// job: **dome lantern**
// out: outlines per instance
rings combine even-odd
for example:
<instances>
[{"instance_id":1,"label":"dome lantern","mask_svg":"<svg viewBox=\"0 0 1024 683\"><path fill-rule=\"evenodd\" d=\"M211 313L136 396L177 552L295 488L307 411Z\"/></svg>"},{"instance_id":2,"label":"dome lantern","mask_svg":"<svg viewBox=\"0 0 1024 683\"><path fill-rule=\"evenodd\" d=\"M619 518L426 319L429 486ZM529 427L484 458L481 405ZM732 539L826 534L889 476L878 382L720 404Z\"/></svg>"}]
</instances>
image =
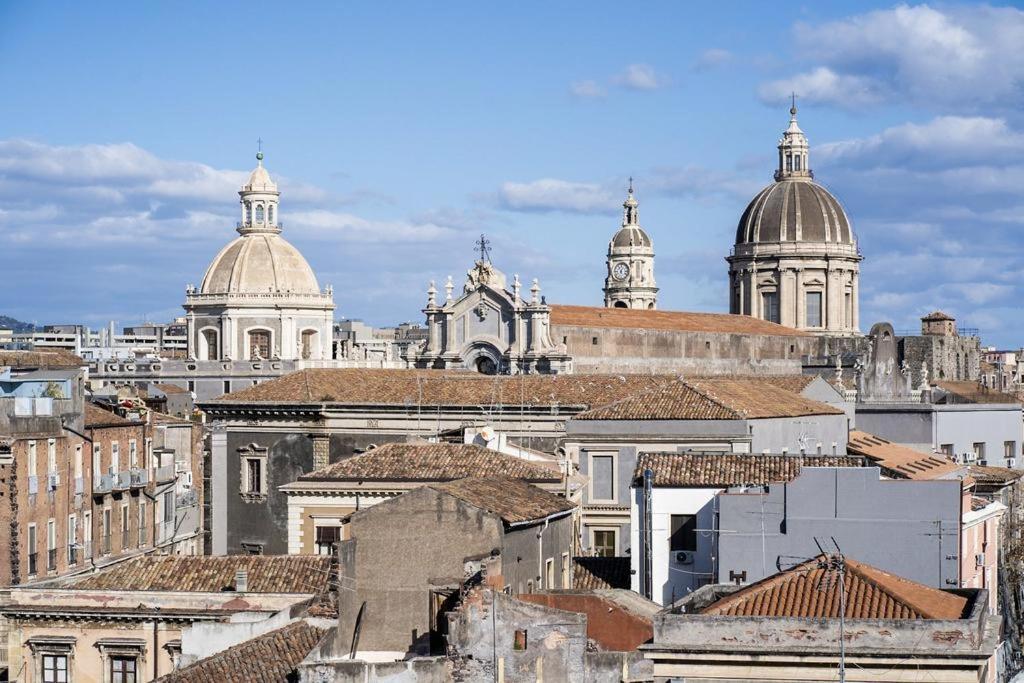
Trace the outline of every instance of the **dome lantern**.
<instances>
[{"instance_id":1,"label":"dome lantern","mask_svg":"<svg viewBox=\"0 0 1024 683\"><path fill-rule=\"evenodd\" d=\"M251 173L248 179L239 192L241 211L241 219L236 230L242 235L254 233L281 233L278 212L280 191L263 165L264 154L260 151L256 156L258 165Z\"/></svg>"},{"instance_id":2,"label":"dome lantern","mask_svg":"<svg viewBox=\"0 0 1024 683\"><path fill-rule=\"evenodd\" d=\"M797 119L797 108L795 102L796 95L793 93L790 111L790 122L778 144L779 158L778 168L774 176L776 180L791 179L813 179L813 174L809 166L809 146L807 138L799 126Z\"/></svg>"}]
</instances>

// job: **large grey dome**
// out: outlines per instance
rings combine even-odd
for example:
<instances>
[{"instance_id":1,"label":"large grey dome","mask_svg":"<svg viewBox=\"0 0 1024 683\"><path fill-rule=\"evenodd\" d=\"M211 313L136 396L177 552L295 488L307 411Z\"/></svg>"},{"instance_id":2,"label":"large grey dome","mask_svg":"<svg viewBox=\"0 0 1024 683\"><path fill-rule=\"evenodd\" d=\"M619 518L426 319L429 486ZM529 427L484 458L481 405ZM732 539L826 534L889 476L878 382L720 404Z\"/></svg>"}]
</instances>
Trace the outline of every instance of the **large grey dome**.
<instances>
[{"instance_id":1,"label":"large grey dome","mask_svg":"<svg viewBox=\"0 0 1024 683\"><path fill-rule=\"evenodd\" d=\"M652 248L652 243L650 238L644 230L637 225L627 225L618 230L611 240L611 247L639 247Z\"/></svg>"},{"instance_id":2,"label":"large grey dome","mask_svg":"<svg viewBox=\"0 0 1024 683\"><path fill-rule=\"evenodd\" d=\"M742 215L737 228L736 244L783 242L818 242L856 245L855 238L848 218L840 203L828 190L808 178L794 178L780 180L766 187L755 196Z\"/></svg>"},{"instance_id":3,"label":"large grey dome","mask_svg":"<svg viewBox=\"0 0 1024 683\"><path fill-rule=\"evenodd\" d=\"M319 294L320 290L315 275L305 259L297 249L277 234L257 233L240 236L223 248L210 265L203 280L200 290L202 294L239 294L276 293Z\"/></svg>"}]
</instances>

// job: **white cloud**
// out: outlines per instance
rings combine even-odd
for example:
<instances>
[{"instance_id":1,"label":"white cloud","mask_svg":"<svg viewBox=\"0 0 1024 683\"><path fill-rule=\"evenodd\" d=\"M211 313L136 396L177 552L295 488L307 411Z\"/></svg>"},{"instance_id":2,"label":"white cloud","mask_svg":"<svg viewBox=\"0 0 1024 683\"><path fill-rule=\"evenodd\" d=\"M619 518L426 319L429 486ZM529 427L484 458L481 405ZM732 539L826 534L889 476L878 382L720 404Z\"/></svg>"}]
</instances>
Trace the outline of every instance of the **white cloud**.
<instances>
[{"instance_id":1,"label":"white cloud","mask_svg":"<svg viewBox=\"0 0 1024 683\"><path fill-rule=\"evenodd\" d=\"M762 101L771 104L788 101L791 93L797 93L803 101L849 107L858 107L878 102L882 97L878 84L867 78L854 75L842 75L827 67L817 67L811 71L763 84L759 88L759 95Z\"/></svg>"},{"instance_id":2,"label":"white cloud","mask_svg":"<svg viewBox=\"0 0 1024 683\"><path fill-rule=\"evenodd\" d=\"M607 90L601 85L593 80L586 80L575 82L570 85L570 90L571 94L577 97L589 99L602 98L607 96Z\"/></svg>"},{"instance_id":3,"label":"white cloud","mask_svg":"<svg viewBox=\"0 0 1024 683\"><path fill-rule=\"evenodd\" d=\"M615 209L616 201L608 187L594 183L575 182L551 178L545 178L527 182L504 182L498 191L497 202L501 208L515 211L536 212L549 212L558 211L578 213L607 213Z\"/></svg>"},{"instance_id":4,"label":"white cloud","mask_svg":"<svg viewBox=\"0 0 1024 683\"><path fill-rule=\"evenodd\" d=\"M636 63L628 66L619 74L612 79L615 84L627 88L637 90L654 90L667 85L667 79L655 72L654 68L649 64Z\"/></svg>"},{"instance_id":5,"label":"white cloud","mask_svg":"<svg viewBox=\"0 0 1024 683\"><path fill-rule=\"evenodd\" d=\"M995 7L984 5L937 7L902 4L890 9L875 10L836 21L814 24L800 23L794 28L798 58L813 65L811 71L765 86L762 97L774 97L785 84L803 94L802 85L810 98L833 105L855 108L883 99L972 112L987 105L1012 110L1022 103L1024 72L1024 12L1014 7ZM849 97L842 92L849 87Z\"/></svg>"},{"instance_id":6,"label":"white cloud","mask_svg":"<svg viewBox=\"0 0 1024 683\"><path fill-rule=\"evenodd\" d=\"M706 70L724 66L732 63L735 59L735 55L728 50L719 48L713 48L703 51L694 62L694 68L698 70Z\"/></svg>"},{"instance_id":7,"label":"white cloud","mask_svg":"<svg viewBox=\"0 0 1024 683\"><path fill-rule=\"evenodd\" d=\"M348 213L320 209L289 213L288 228L290 233L309 238L329 240L341 240L363 244L375 243L410 242L430 242L455 236L459 231L452 228L431 222L383 221L370 220Z\"/></svg>"}]
</instances>

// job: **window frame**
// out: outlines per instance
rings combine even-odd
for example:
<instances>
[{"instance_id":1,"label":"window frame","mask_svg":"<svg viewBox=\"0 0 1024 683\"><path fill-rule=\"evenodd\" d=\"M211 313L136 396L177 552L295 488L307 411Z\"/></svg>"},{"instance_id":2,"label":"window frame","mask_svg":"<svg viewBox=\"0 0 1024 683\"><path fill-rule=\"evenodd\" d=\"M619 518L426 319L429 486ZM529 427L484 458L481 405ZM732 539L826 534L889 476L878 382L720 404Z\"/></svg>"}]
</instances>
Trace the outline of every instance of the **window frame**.
<instances>
[{"instance_id":1,"label":"window frame","mask_svg":"<svg viewBox=\"0 0 1024 683\"><path fill-rule=\"evenodd\" d=\"M592 555L602 557L615 557L619 556L619 540L621 528L612 526L593 526L589 528L589 539L590 541L589 548ZM596 533L608 532L612 534L612 555L597 555Z\"/></svg>"},{"instance_id":2,"label":"window frame","mask_svg":"<svg viewBox=\"0 0 1024 683\"><path fill-rule=\"evenodd\" d=\"M698 544L697 535L697 513L693 514L671 514L669 522L669 538L669 553L684 552L696 553ZM687 535L687 540L692 539L692 547L676 547L678 539L676 535L681 533ZM692 528L688 533L685 528L687 523L692 523ZM677 527L677 520L681 520L681 524Z\"/></svg>"},{"instance_id":3,"label":"window frame","mask_svg":"<svg viewBox=\"0 0 1024 683\"><path fill-rule=\"evenodd\" d=\"M619 471L619 455L617 451L607 451L599 450L593 451L587 450L588 464L588 502L600 504L617 504L619 500L617 483ZM596 496L595 489L595 458L603 458L607 457L611 459L611 498L600 498Z\"/></svg>"},{"instance_id":4,"label":"window frame","mask_svg":"<svg viewBox=\"0 0 1024 683\"><path fill-rule=\"evenodd\" d=\"M254 444L238 449L240 470L239 493L243 500L247 502L261 502L266 500L268 495L268 483L267 466L269 459L269 449ZM250 464L253 460L259 464L259 490L254 490L251 485L250 478Z\"/></svg>"},{"instance_id":5,"label":"window frame","mask_svg":"<svg viewBox=\"0 0 1024 683\"><path fill-rule=\"evenodd\" d=\"M804 310L804 320L805 326L817 329L824 327L825 314L824 307L824 293L819 289L810 289L805 291ZM810 315L812 298L816 298L817 302L817 323L812 323Z\"/></svg>"}]
</instances>

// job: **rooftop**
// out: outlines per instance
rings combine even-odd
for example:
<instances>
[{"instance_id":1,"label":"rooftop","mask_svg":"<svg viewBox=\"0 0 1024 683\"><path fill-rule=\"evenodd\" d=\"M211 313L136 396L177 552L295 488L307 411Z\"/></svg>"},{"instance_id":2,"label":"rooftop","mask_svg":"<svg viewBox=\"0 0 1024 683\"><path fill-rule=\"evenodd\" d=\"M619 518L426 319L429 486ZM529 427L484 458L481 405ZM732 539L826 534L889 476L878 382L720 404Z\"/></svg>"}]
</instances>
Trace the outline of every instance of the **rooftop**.
<instances>
[{"instance_id":1,"label":"rooftop","mask_svg":"<svg viewBox=\"0 0 1024 683\"><path fill-rule=\"evenodd\" d=\"M154 383L152 386L166 394L181 394L188 393L186 389L177 385L161 383Z\"/></svg>"},{"instance_id":2,"label":"rooftop","mask_svg":"<svg viewBox=\"0 0 1024 683\"><path fill-rule=\"evenodd\" d=\"M95 427L118 426L127 426L141 424L141 422L130 420L120 416L113 412L105 409L92 402L86 402L85 409L85 426L88 428Z\"/></svg>"},{"instance_id":3,"label":"rooftop","mask_svg":"<svg viewBox=\"0 0 1024 683\"><path fill-rule=\"evenodd\" d=\"M649 468L654 472L653 487L726 488L734 486L761 485L791 481L797 477L803 467L862 467L866 465L864 458L853 456L797 455L694 453L642 453L638 459L633 480L641 480L644 470Z\"/></svg>"},{"instance_id":4,"label":"rooftop","mask_svg":"<svg viewBox=\"0 0 1024 683\"><path fill-rule=\"evenodd\" d=\"M796 337L806 337L808 333L774 323L744 315L594 307L567 305L551 305L550 321L552 325L587 327L619 328L728 334L765 335Z\"/></svg>"},{"instance_id":5,"label":"rooftop","mask_svg":"<svg viewBox=\"0 0 1024 683\"><path fill-rule=\"evenodd\" d=\"M761 580L713 603L700 611L705 615L757 617L837 618L840 613L840 585L836 570L829 568L828 557L819 556L792 568ZM914 582L845 557L844 595L845 601L845 617L851 619L940 619L953 620L962 618L971 604L967 597Z\"/></svg>"},{"instance_id":6,"label":"rooftop","mask_svg":"<svg viewBox=\"0 0 1024 683\"><path fill-rule=\"evenodd\" d=\"M853 430L849 433L848 452L864 456L885 470L887 475L901 478L922 480L955 478L967 474L966 468L941 455L924 453L863 431Z\"/></svg>"},{"instance_id":7,"label":"rooftop","mask_svg":"<svg viewBox=\"0 0 1024 683\"><path fill-rule=\"evenodd\" d=\"M440 405L593 406L606 404L630 394L673 381L675 377L664 375L613 375L609 374L486 376L474 372L442 370L398 370L346 368L342 369L306 369L226 395L206 404L213 408L219 403L283 402L306 403L316 402L373 405L436 406Z\"/></svg>"},{"instance_id":8,"label":"rooftop","mask_svg":"<svg viewBox=\"0 0 1024 683\"><path fill-rule=\"evenodd\" d=\"M0 350L0 366L8 366L20 369L27 369L32 368L36 369L77 368L84 367L89 364L78 356L68 351L56 349L49 350Z\"/></svg>"},{"instance_id":9,"label":"rooftop","mask_svg":"<svg viewBox=\"0 0 1024 683\"><path fill-rule=\"evenodd\" d=\"M1013 404L1021 403L1021 399L1014 394L1007 393L986 387L975 381L938 381L933 384L948 395L941 397L934 397L936 403L973 403L982 404L986 403Z\"/></svg>"},{"instance_id":10,"label":"rooftop","mask_svg":"<svg viewBox=\"0 0 1024 683\"><path fill-rule=\"evenodd\" d=\"M471 477L505 477L529 481L558 482L562 478L557 470L472 444L438 443L390 443L298 477L300 481L444 481Z\"/></svg>"},{"instance_id":11,"label":"rooftop","mask_svg":"<svg viewBox=\"0 0 1024 683\"><path fill-rule=\"evenodd\" d=\"M467 478L449 482L427 484L430 488L453 496L473 506L497 515L508 524L519 524L542 520L550 516L571 511L576 506L563 497L553 494L521 481L504 478Z\"/></svg>"},{"instance_id":12,"label":"rooftop","mask_svg":"<svg viewBox=\"0 0 1024 683\"><path fill-rule=\"evenodd\" d=\"M585 411L574 417L579 420L734 420L814 415L843 414L840 409L809 399L769 381L733 378L711 378L691 380L679 380L643 391L612 403Z\"/></svg>"},{"instance_id":13,"label":"rooftop","mask_svg":"<svg viewBox=\"0 0 1024 683\"><path fill-rule=\"evenodd\" d=\"M573 588L579 590L628 589L631 583L631 557L574 557Z\"/></svg>"},{"instance_id":14,"label":"rooftop","mask_svg":"<svg viewBox=\"0 0 1024 683\"><path fill-rule=\"evenodd\" d=\"M1012 484L1020 479L1024 476L1024 471L1006 468L989 466L970 465L968 468L969 475L979 484L1000 485Z\"/></svg>"},{"instance_id":15,"label":"rooftop","mask_svg":"<svg viewBox=\"0 0 1024 683\"><path fill-rule=\"evenodd\" d=\"M263 634L168 674L156 680L165 683L207 683L214 680L220 683L278 683L295 680L294 673L297 667L325 634L325 629L318 628L305 621L297 621L279 629Z\"/></svg>"},{"instance_id":16,"label":"rooftop","mask_svg":"<svg viewBox=\"0 0 1024 683\"><path fill-rule=\"evenodd\" d=\"M256 555L208 556L147 556L135 558L71 582L67 587L78 590L219 592L234 589L237 570L245 570L247 575L247 593L283 593L316 594L327 590L331 561L329 557L309 555L260 556Z\"/></svg>"}]
</instances>

